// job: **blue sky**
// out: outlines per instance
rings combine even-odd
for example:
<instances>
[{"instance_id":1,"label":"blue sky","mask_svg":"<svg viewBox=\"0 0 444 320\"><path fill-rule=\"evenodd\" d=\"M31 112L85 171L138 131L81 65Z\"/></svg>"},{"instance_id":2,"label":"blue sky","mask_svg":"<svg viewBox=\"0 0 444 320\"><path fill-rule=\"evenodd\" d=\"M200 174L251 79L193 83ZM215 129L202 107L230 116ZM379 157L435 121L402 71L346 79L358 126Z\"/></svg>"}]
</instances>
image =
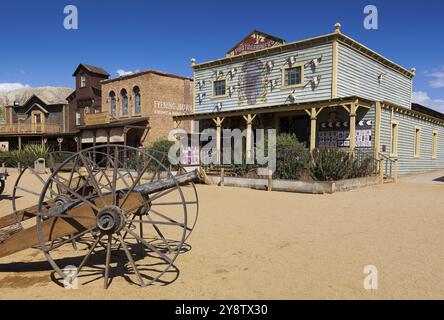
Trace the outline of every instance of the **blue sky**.
<instances>
[{"instance_id":1,"label":"blue sky","mask_svg":"<svg viewBox=\"0 0 444 320\"><path fill-rule=\"evenodd\" d=\"M112 76L117 76L117 70L129 71L154 69L191 76L190 59L194 56L198 62L224 57L225 52L252 30L257 29L283 38L290 42L332 32L334 24L339 21L342 25L342 32L407 68L417 67L417 76L414 81L415 97L417 101L444 111L444 24L443 20L444 2L440 0L369 1L335 0L288 1L200 0L187 1L97 0L57 0L25 1L0 1L0 90L20 85L39 86L74 86L72 73L78 64L82 62L104 67ZM79 13L79 30L65 30L63 26L64 15L63 8L70 4L76 5ZM377 5L379 16L379 30L366 30L363 25L364 16L363 9L368 4Z\"/></svg>"}]
</instances>

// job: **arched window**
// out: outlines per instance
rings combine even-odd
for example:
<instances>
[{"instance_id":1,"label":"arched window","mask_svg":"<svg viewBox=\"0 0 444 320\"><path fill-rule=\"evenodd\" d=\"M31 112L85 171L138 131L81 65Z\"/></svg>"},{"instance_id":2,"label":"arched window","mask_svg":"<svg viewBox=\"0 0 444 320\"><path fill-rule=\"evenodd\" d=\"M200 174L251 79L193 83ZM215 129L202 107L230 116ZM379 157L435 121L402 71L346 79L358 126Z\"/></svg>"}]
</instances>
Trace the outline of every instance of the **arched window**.
<instances>
[{"instance_id":1,"label":"arched window","mask_svg":"<svg viewBox=\"0 0 444 320\"><path fill-rule=\"evenodd\" d=\"M138 86L135 86L133 89L133 96L134 100L133 105L133 114L137 114L136 115L141 113L141 103L140 90Z\"/></svg>"},{"instance_id":2,"label":"arched window","mask_svg":"<svg viewBox=\"0 0 444 320\"><path fill-rule=\"evenodd\" d=\"M116 104L116 96L113 90L109 93L109 97L110 109L111 115L115 117L117 115Z\"/></svg>"},{"instance_id":3,"label":"arched window","mask_svg":"<svg viewBox=\"0 0 444 320\"><path fill-rule=\"evenodd\" d=\"M121 107L122 116L128 116L128 98L127 91L124 89L122 89L120 93L121 95Z\"/></svg>"}]
</instances>

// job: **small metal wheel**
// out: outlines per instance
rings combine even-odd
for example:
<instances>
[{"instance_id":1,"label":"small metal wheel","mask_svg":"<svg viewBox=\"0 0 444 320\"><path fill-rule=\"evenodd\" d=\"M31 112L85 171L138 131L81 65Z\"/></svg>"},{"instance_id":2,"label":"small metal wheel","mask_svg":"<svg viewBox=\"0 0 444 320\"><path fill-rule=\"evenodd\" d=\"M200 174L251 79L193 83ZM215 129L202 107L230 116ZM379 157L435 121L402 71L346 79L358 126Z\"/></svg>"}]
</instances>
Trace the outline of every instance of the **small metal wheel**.
<instances>
[{"instance_id":1,"label":"small metal wheel","mask_svg":"<svg viewBox=\"0 0 444 320\"><path fill-rule=\"evenodd\" d=\"M174 263L182 249L189 230L193 230L188 227L187 204L181 184L188 183L186 179L172 174L167 168L165 160L152 152L121 145L102 145L83 150L69 158L56 168L46 182L39 200L37 211L37 231L40 245L47 259L56 272L64 279L71 278L74 265L76 278L80 284L85 284L99 278L104 277L104 286L106 289L114 277L120 276L141 286L145 286L156 283L165 285L175 280L179 274ZM78 189L73 187L73 181L83 181L83 185L90 186L94 190ZM56 184L61 192L55 196L50 190L51 184ZM67 244L77 239L78 251L74 250ZM62 194L65 198L65 203L57 200ZM68 237L60 241L53 241L64 237Z\"/></svg>"}]
</instances>

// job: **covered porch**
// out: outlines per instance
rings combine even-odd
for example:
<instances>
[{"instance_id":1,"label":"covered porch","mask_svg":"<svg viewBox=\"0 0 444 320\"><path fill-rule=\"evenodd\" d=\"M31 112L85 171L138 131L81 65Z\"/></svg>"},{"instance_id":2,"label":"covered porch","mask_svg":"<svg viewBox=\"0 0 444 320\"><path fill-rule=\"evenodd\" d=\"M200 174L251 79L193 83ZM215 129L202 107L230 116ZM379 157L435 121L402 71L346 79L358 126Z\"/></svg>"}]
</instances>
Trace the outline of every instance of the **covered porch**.
<instances>
[{"instance_id":1,"label":"covered porch","mask_svg":"<svg viewBox=\"0 0 444 320\"><path fill-rule=\"evenodd\" d=\"M378 157L379 135L377 111L381 107L380 103L354 96L352 97L342 98L296 104L233 110L177 116L173 117L176 128L183 120L190 120L199 121L199 132L208 128L216 128L216 145L219 161L223 150L223 142L222 129L236 129L245 130L245 152L247 159L253 154L255 135L255 129L276 129L277 133L287 133L294 134L299 142L305 143L306 147L312 152L318 148L346 148L353 153L358 147L374 154L376 160Z\"/></svg>"}]
</instances>

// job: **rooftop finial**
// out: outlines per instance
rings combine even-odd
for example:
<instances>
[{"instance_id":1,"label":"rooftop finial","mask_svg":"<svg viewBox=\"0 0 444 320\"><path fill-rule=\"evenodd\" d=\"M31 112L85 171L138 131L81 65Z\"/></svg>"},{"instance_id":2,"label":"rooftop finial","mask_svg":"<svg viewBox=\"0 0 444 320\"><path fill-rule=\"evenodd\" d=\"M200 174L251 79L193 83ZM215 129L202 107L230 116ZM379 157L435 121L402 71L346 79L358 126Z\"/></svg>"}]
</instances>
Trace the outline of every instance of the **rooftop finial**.
<instances>
[{"instance_id":1,"label":"rooftop finial","mask_svg":"<svg viewBox=\"0 0 444 320\"><path fill-rule=\"evenodd\" d=\"M415 75L416 75L416 72L417 70L414 66L411 70L412 74Z\"/></svg>"},{"instance_id":2,"label":"rooftop finial","mask_svg":"<svg viewBox=\"0 0 444 320\"><path fill-rule=\"evenodd\" d=\"M194 66L196 64L196 60L197 59L193 58L191 60L191 66Z\"/></svg>"},{"instance_id":3,"label":"rooftop finial","mask_svg":"<svg viewBox=\"0 0 444 320\"><path fill-rule=\"evenodd\" d=\"M335 33L340 33L341 31L340 32L341 26L341 25L338 21L335 25Z\"/></svg>"}]
</instances>

